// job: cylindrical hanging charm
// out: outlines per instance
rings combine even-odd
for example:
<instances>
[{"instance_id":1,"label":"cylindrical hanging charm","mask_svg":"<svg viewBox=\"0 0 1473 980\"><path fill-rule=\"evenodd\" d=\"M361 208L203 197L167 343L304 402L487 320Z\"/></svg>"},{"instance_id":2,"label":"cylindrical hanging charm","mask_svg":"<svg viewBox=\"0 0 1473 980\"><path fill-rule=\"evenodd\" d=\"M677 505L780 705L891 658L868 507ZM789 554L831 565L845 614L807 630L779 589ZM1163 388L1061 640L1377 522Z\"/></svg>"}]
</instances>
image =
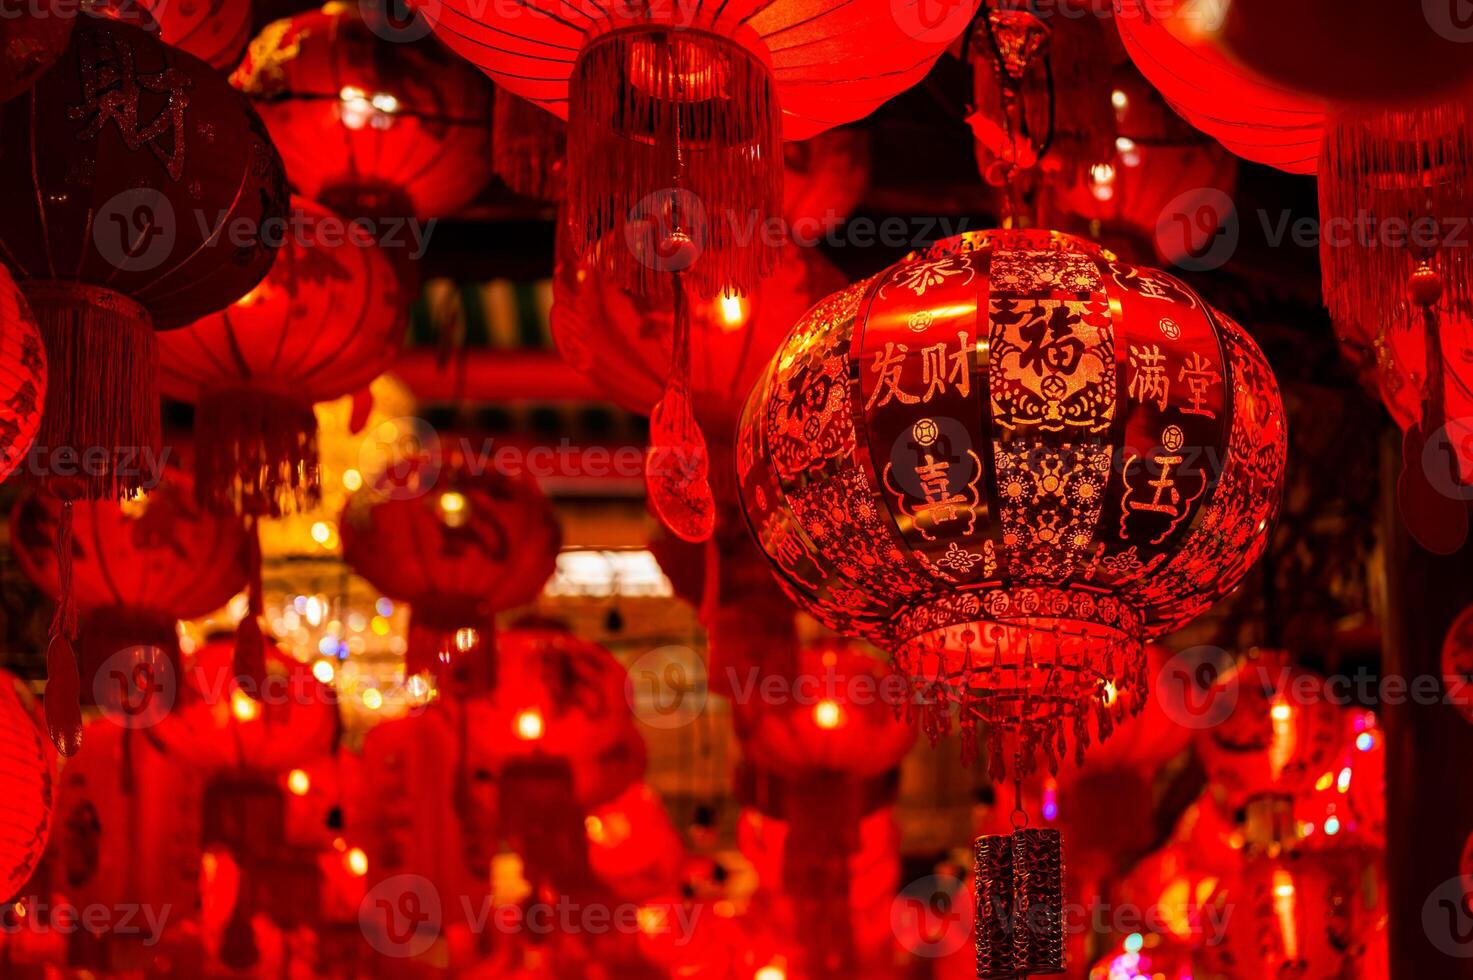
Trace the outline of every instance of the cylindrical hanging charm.
<instances>
[{"instance_id":1,"label":"cylindrical hanging charm","mask_svg":"<svg viewBox=\"0 0 1473 980\"><path fill-rule=\"evenodd\" d=\"M975 843L975 894L976 898L975 937L977 956L977 975L980 980L999 980L1015 977L1013 938L1013 905L1012 837L1008 835L978 837Z\"/></svg>"},{"instance_id":2,"label":"cylindrical hanging charm","mask_svg":"<svg viewBox=\"0 0 1473 980\"><path fill-rule=\"evenodd\" d=\"M1012 838L1013 887L1016 916L1014 943L1015 973L1019 976L1062 973L1064 969L1063 874L1061 835L1056 829L1024 829L1014 831Z\"/></svg>"}]
</instances>

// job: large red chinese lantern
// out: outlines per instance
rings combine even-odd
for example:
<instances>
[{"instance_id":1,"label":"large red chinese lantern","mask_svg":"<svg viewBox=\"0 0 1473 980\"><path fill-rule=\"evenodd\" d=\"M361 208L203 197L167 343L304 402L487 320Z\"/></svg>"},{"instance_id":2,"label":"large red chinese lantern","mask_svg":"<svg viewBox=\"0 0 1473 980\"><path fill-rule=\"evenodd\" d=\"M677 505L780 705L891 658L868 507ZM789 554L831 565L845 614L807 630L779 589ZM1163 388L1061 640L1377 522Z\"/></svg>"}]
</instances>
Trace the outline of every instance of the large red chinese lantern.
<instances>
[{"instance_id":1,"label":"large red chinese lantern","mask_svg":"<svg viewBox=\"0 0 1473 980\"><path fill-rule=\"evenodd\" d=\"M497 667L491 655L495 613L532 601L553 571L562 536L549 503L530 476L511 477L492 470L478 475L457 464L442 471L432 491L382 494L370 485L351 496L340 521L343 557L351 567L392 600L409 602L412 608L405 675L431 674L441 680L464 671L471 691L483 686Z\"/></svg>"},{"instance_id":2,"label":"large red chinese lantern","mask_svg":"<svg viewBox=\"0 0 1473 980\"><path fill-rule=\"evenodd\" d=\"M44 344L24 297L6 270L0 266L0 480L6 478L26 457L39 431L48 382Z\"/></svg>"},{"instance_id":3,"label":"large red chinese lantern","mask_svg":"<svg viewBox=\"0 0 1473 980\"><path fill-rule=\"evenodd\" d=\"M22 571L62 605L57 614L65 635L75 639L67 621L80 618L80 701L115 712L124 708L119 699L147 693L133 688L132 672L166 670L171 684L180 665L176 621L205 615L223 606L247 584L246 540L237 522L202 511L194 500L189 480L182 472L170 470L148 496L132 502L92 501L70 506L50 492L33 492L21 500L11 514L11 544ZM61 684L47 696L61 698ZM99 672L108 664L107 677Z\"/></svg>"},{"instance_id":4,"label":"large red chinese lantern","mask_svg":"<svg viewBox=\"0 0 1473 980\"><path fill-rule=\"evenodd\" d=\"M1071 737L1079 757L1090 740L1090 715L1100 738L1145 695L1142 642L1186 623L1234 587L1260 554L1278 508L1285 456L1284 413L1270 368L1246 333L1168 274L1127 264L1081 239L1043 231L988 231L954 238L821 302L799 322L748 401L738 439L738 471L748 523L792 597L831 628L871 638L893 653L897 668L932 696L925 727L935 735L958 704L967 733L989 722L994 773L1005 766L1004 736L1016 734L1015 762L1025 775L1040 752L1054 763ZM1210 470L1190 461L1199 452L1221 465Z\"/></svg>"},{"instance_id":5,"label":"large red chinese lantern","mask_svg":"<svg viewBox=\"0 0 1473 980\"><path fill-rule=\"evenodd\" d=\"M490 178L491 88L481 76L430 40L396 44L371 27L353 4L338 2L268 25L255 41L231 81L252 99L281 151L293 188L347 215L412 216L424 219L451 216L470 202Z\"/></svg>"},{"instance_id":6,"label":"large red chinese lantern","mask_svg":"<svg viewBox=\"0 0 1473 980\"><path fill-rule=\"evenodd\" d=\"M154 332L184 325L244 294L266 274L275 250L260 234L266 220L280 218L286 204L280 162L250 105L207 65L155 39L142 29L112 20L81 16L65 53L28 95L3 104L0 123L16 137L0 160L0 207L8 216L0 236L6 261L20 281L46 341L50 375L40 443L53 453L50 476L65 479L73 492L91 498L129 495L146 486L137 458L158 451L157 347ZM64 468L55 461L58 449L84 454L85 466Z\"/></svg>"},{"instance_id":7,"label":"large red chinese lantern","mask_svg":"<svg viewBox=\"0 0 1473 980\"><path fill-rule=\"evenodd\" d=\"M752 768L745 803L786 824L781 877L784 891L794 899L793 925L808 953L809 969L819 976L854 968L858 953L851 909L854 859L864 850L864 819L892 805L897 787L893 771L915 740L914 726L897 717L896 709L905 696L906 685L886 673L879 661L848 645L836 644L806 649L799 654L779 698L769 696L768 678L750 677L752 687L738 692L733 702L734 720L744 757Z\"/></svg>"},{"instance_id":8,"label":"large red chinese lantern","mask_svg":"<svg viewBox=\"0 0 1473 980\"><path fill-rule=\"evenodd\" d=\"M164 41L206 62L216 69L233 68L249 40L252 17L252 0L141 0L157 22L160 36Z\"/></svg>"},{"instance_id":9,"label":"large red chinese lantern","mask_svg":"<svg viewBox=\"0 0 1473 980\"><path fill-rule=\"evenodd\" d=\"M167 395L196 404L195 472L199 499L211 509L252 515L275 515L312 506L320 493L313 403L339 398L366 385L392 362L401 340L406 305L394 271L378 246L337 215L312 202L294 197L287 242L265 280L225 309L161 338L162 386Z\"/></svg>"},{"instance_id":10,"label":"large red chinese lantern","mask_svg":"<svg viewBox=\"0 0 1473 980\"><path fill-rule=\"evenodd\" d=\"M58 59L66 47L70 37L75 17L59 15L57 11L48 10L7 18L5 36L0 41L0 101L7 101L23 92Z\"/></svg>"},{"instance_id":11,"label":"large red chinese lantern","mask_svg":"<svg viewBox=\"0 0 1473 980\"><path fill-rule=\"evenodd\" d=\"M1241 67L1221 51L1202 21L1214 7L1173 0L1165 5L1144 0L1120 0L1114 19L1122 42L1135 65L1178 113L1238 156L1295 173L1316 172L1325 122L1325 104L1317 97L1271 81Z\"/></svg>"},{"instance_id":12,"label":"large red chinese lantern","mask_svg":"<svg viewBox=\"0 0 1473 980\"><path fill-rule=\"evenodd\" d=\"M27 883L46 847L52 824L54 770L40 731L29 709L21 700L17 679L7 672L0 670L0 740L6 747L6 764L0 779L0 862L0 892L8 901Z\"/></svg>"}]
</instances>

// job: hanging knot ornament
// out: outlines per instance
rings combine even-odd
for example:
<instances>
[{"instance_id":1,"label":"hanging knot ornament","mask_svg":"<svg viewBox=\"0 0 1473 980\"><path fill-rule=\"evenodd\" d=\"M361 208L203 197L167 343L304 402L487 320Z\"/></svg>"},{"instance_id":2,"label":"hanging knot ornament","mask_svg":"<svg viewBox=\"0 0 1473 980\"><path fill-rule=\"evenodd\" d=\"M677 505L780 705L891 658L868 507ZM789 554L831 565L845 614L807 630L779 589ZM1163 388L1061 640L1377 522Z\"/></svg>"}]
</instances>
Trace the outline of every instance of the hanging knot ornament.
<instances>
[{"instance_id":1,"label":"hanging knot ornament","mask_svg":"<svg viewBox=\"0 0 1473 980\"><path fill-rule=\"evenodd\" d=\"M1003 737L1016 735L1025 771L1042 755L1053 769L1071 740L1077 757L1147 696L1142 643L1187 623L1236 586L1263 550L1281 498L1286 423L1276 383L1261 353L1243 330L1165 272L1128 264L1086 241L1049 231L973 232L945 241L819 303L795 327L748 400L737 439L737 471L748 524L790 596L829 627L884 646L915 689L922 724L936 738L959 712L964 731L990 726L993 772L1004 769Z\"/></svg>"},{"instance_id":2,"label":"hanging knot ornament","mask_svg":"<svg viewBox=\"0 0 1473 980\"><path fill-rule=\"evenodd\" d=\"M250 105L207 65L129 24L83 14L76 19L71 45L30 93L0 105L0 125L15 139L0 161L0 209L8 216L0 235L0 251L26 294L46 344L51 377L39 445L47 451L47 479L72 481L85 499L130 496L146 488L147 472L160 451L156 332L189 323L248 291L266 274L276 250L262 230L285 211L286 194L280 161Z\"/></svg>"}]
</instances>

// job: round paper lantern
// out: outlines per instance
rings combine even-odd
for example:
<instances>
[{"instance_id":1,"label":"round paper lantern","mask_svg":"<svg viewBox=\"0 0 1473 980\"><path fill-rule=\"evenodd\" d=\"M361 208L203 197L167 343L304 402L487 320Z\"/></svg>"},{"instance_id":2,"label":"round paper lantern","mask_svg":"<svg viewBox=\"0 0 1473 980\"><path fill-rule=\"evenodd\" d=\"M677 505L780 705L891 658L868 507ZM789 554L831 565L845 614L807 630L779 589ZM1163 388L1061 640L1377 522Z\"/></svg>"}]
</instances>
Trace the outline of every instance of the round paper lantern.
<instances>
[{"instance_id":1,"label":"round paper lantern","mask_svg":"<svg viewBox=\"0 0 1473 980\"><path fill-rule=\"evenodd\" d=\"M873 638L928 697L927 731L939 733L955 703L968 730L989 722L994 772L1003 766L1002 739L1015 732L1024 770L1040 749L1052 760L1070 733L1080 758L1089 739L1086 716L1095 715L1100 736L1144 695L1142 643L1187 623L1237 584L1261 552L1279 505L1285 454L1284 416L1274 377L1248 335L1168 274L1128 264L1074 236L1022 229L973 233L952 239L822 301L797 324L748 400L737 441L738 475L749 525L793 599L836 631Z\"/></svg>"},{"instance_id":2,"label":"round paper lantern","mask_svg":"<svg viewBox=\"0 0 1473 980\"><path fill-rule=\"evenodd\" d=\"M297 196L289 216L291 239L279 254L266 279L225 309L160 338L162 388L167 395L196 405L195 474L200 501L214 511L273 516L314 506L320 493L313 403L339 398L365 386L392 362L402 341L407 303L396 275L380 248L357 227L317 204Z\"/></svg>"},{"instance_id":3,"label":"round paper lantern","mask_svg":"<svg viewBox=\"0 0 1473 980\"><path fill-rule=\"evenodd\" d=\"M562 355L618 405L630 411L647 415L660 399L670 371L676 327L669 290L646 297L622 288L588 256L571 256L564 241L554 281L554 303L550 317L551 328ZM733 431L742 399L791 326L819 298L843 286L843 277L817 248L791 248L758 293L744 297L730 296L695 302L691 306L689 391L695 415L704 428L723 434Z\"/></svg>"},{"instance_id":4,"label":"round paper lantern","mask_svg":"<svg viewBox=\"0 0 1473 980\"><path fill-rule=\"evenodd\" d=\"M233 68L249 40L252 17L252 0L141 0L158 23L160 37L172 46L180 49L219 69Z\"/></svg>"},{"instance_id":5,"label":"round paper lantern","mask_svg":"<svg viewBox=\"0 0 1473 980\"><path fill-rule=\"evenodd\" d=\"M81 616L81 695L83 702L117 710L116 693L97 672L117 653L130 649L134 668L149 658L142 646L160 651L176 671L179 666L176 621L199 617L219 609L247 585L246 538L238 522L202 511L194 500L188 476L170 469L148 496L121 504L113 501L80 502L71 509L70 544L58 559L67 506L51 492L35 491L22 498L11 513L11 546L22 572L55 599L72 605ZM63 575L69 575L70 595L64 591Z\"/></svg>"},{"instance_id":6,"label":"round paper lantern","mask_svg":"<svg viewBox=\"0 0 1473 980\"><path fill-rule=\"evenodd\" d=\"M75 17L58 15L53 11L41 11L28 15L20 14L7 17L4 37L0 41L0 102L7 101L23 92L58 59L66 47L70 37Z\"/></svg>"},{"instance_id":7,"label":"round paper lantern","mask_svg":"<svg viewBox=\"0 0 1473 980\"><path fill-rule=\"evenodd\" d=\"M41 337L24 297L6 270L0 266L0 480L5 479L26 458L40 428L47 387L47 370L45 350Z\"/></svg>"},{"instance_id":8,"label":"round paper lantern","mask_svg":"<svg viewBox=\"0 0 1473 980\"><path fill-rule=\"evenodd\" d=\"M495 670L490 655L466 656L494 637L494 613L532 601L553 571L562 536L549 503L530 476L513 477L488 469L479 476L452 461L432 490L422 494L394 493L384 497L370 484L351 496L339 524L344 561L390 599L411 603L412 614L405 668L407 677L429 672L444 679L448 669Z\"/></svg>"},{"instance_id":9,"label":"round paper lantern","mask_svg":"<svg viewBox=\"0 0 1473 980\"><path fill-rule=\"evenodd\" d=\"M1117 72L1113 94L1117 134L1112 154L1078 174L1078 179L1061 192L1055 206L1062 212L1088 222L1096 237L1122 235L1164 263L1178 263L1186 257L1184 249L1203 232L1197 217L1207 208L1216 227L1218 202L1231 197L1236 187L1237 158L1184 123L1135 72ZM1174 222L1187 222L1185 235L1157 233L1160 226Z\"/></svg>"},{"instance_id":10,"label":"round paper lantern","mask_svg":"<svg viewBox=\"0 0 1473 980\"><path fill-rule=\"evenodd\" d=\"M1286 5L1268 0L1234 0L1215 10L1216 16L1202 25L1204 38L1216 43L1245 66L1285 86L1339 102L1358 101L1380 103L1425 97L1465 82L1473 73L1473 60L1467 56L1468 25L1453 12L1458 8L1432 3L1390 6L1370 0L1320 0Z\"/></svg>"},{"instance_id":11,"label":"round paper lantern","mask_svg":"<svg viewBox=\"0 0 1473 980\"><path fill-rule=\"evenodd\" d=\"M1332 700L1319 677L1292 664L1286 652L1260 651L1217 678L1209 696L1222 699L1232 707L1219 723L1195 732L1194 745L1210 781L1222 792L1230 806L1239 807L1252 798L1266 794L1291 796L1308 790L1323 773L1330 771L1347 730L1346 711Z\"/></svg>"},{"instance_id":12,"label":"round paper lantern","mask_svg":"<svg viewBox=\"0 0 1473 980\"><path fill-rule=\"evenodd\" d=\"M18 693L18 680L8 672L0 671L0 740L6 747L6 764L0 772L0 811L0 892L7 901L16 895L31 877L46 847L52 825L53 795L53 769L41 731Z\"/></svg>"},{"instance_id":13,"label":"round paper lantern","mask_svg":"<svg viewBox=\"0 0 1473 980\"><path fill-rule=\"evenodd\" d=\"M430 40L401 44L380 35L364 19L354 3L335 3L269 25L254 41L231 81L252 99L283 156L294 189L347 215L412 216L423 219L453 216L474 198L490 177L491 88L481 76Z\"/></svg>"},{"instance_id":14,"label":"round paper lantern","mask_svg":"<svg viewBox=\"0 0 1473 980\"><path fill-rule=\"evenodd\" d=\"M156 725L143 730L170 758L207 774L275 775L302 767L333 753L339 729L336 691L316 680L310 667L273 645L267 651L267 677L258 691L234 670L234 642L223 638L206 644L187 659L175 707Z\"/></svg>"},{"instance_id":15,"label":"round paper lantern","mask_svg":"<svg viewBox=\"0 0 1473 980\"><path fill-rule=\"evenodd\" d=\"M1240 66L1227 57L1204 30L1204 19L1216 7L1176 0L1156 4L1147 0L1118 0L1114 21L1132 62L1180 115L1238 156L1294 173L1315 173L1320 155L1325 111L1324 103L1313 95L1274 83ZM1294 36L1301 43L1305 35Z\"/></svg>"},{"instance_id":16,"label":"round paper lantern","mask_svg":"<svg viewBox=\"0 0 1473 980\"><path fill-rule=\"evenodd\" d=\"M262 230L284 213L285 197L280 161L250 105L207 65L128 24L84 15L78 18L67 51L27 96L0 105L0 125L15 137L0 161L0 208L7 216L0 238L5 260L25 291L47 347L50 381L39 443L50 452L50 473L89 498L127 495L145 487L139 455L157 459L159 436L155 329L177 328L248 292L269 269L275 249ZM80 466L57 455L62 450L83 456Z\"/></svg>"},{"instance_id":17,"label":"round paper lantern","mask_svg":"<svg viewBox=\"0 0 1473 980\"><path fill-rule=\"evenodd\" d=\"M598 260L622 282L646 293L671 271L686 273L697 293L750 292L777 257L772 242L740 235L745 218L775 215L781 203L778 138L805 139L838 124L861 118L920 80L950 41L964 29L977 5L967 0L934 22L882 0L781 0L777 3L710 4L691 2L640 8L539 0L514 10L454 0L426 13L442 40L508 90L568 119L570 232L580 253L599 249Z\"/></svg>"}]
</instances>

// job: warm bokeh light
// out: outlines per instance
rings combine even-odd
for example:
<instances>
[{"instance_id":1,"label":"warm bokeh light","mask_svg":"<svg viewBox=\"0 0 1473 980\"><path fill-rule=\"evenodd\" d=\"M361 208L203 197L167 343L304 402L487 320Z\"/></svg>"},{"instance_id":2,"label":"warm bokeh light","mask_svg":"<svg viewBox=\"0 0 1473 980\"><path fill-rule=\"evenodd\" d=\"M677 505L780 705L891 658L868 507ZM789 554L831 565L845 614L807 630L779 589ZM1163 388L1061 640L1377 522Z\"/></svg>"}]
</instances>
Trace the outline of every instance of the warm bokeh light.
<instances>
[{"instance_id":1,"label":"warm bokeh light","mask_svg":"<svg viewBox=\"0 0 1473 980\"><path fill-rule=\"evenodd\" d=\"M537 710L530 709L520 712L515 719L515 730L518 738L529 741L540 739L544 733L544 721L542 716Z\"/></svg>"},{"instance_id":2,"label":"warm bokeh light","mask_svg":"<svg viewBox=\"0 0 1473 980\"><path fill-rule=\"evenodd\" d=\"M287 788L294 796L305 796L311 788L311 782L308 773L301 769L292 769L288 775L287 780Z\"/></svg>"},{"instance_id":3,"label":"warm bokeh light","mask_svg":"<svg viewBox=\"0 0 1473 980\"><path fill-rule=\"evenodd\" d=\"M844 713L842 707L834 701L826 699L816 704L814 710L814 719L819 728L826 730L833 730L841 726L844 720Z\"/></svg>"},{"instance_id":4,"label":"warm bokeh light","mask_svg":"<svg viewBox=\"0 0 1473 980\"><path fill-rule=\"evenodd\" d=\"M251 722L258 717L260 708L257 702L244 692L236 689L231 695L231 708L235 719L243 723Z\"/></svg>"}]
</instances>

